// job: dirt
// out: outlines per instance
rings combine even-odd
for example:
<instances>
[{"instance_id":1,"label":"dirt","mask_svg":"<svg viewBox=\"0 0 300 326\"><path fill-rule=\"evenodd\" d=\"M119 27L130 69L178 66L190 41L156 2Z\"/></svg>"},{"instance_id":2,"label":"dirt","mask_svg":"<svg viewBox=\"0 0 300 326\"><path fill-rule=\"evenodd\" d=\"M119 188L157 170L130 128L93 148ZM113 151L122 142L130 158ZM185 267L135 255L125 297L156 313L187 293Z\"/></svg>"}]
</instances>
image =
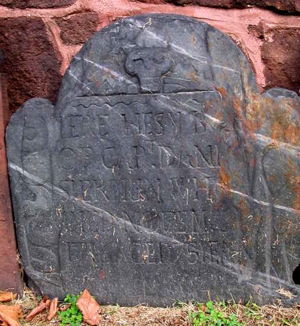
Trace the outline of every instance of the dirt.
<instances>
[{"instance_id":1,"label":"dirt","mask_svg":"<svg viewBox=\"0 0 300 326\"><path fill-rule=\"evenodd\" d=\"M179 326L191 326L193 325L189 316L191 312L199 310L205 310L204 305L199 303L195 304L177 303L173 306L168 308L155 308L141 305L133 307L107 306L102 306L100 302L101 308L101 319L100 326ZM300 305L288 308L281 306L280 301L275 305L271 305L259 306L254 303L249 303L245 305L233 302L229 303L220 302L216 302L215 307L216 311L220 311L225 317L234 314L239 322L246 326L258 325L267 326L293 326L300 325ZM24 326L43 326L50 325L54 326L59 325L59 321L56 316L51 322L47 321L47 312L39 314L31 322L26 322L25 318L32 309L37 306L41 299L40 297L36 297L30 290L26 289L22 298L18 298L6 304L10 305L17 304L21 305L24 315L20 322Z\"/></svg>"}]
</instances>

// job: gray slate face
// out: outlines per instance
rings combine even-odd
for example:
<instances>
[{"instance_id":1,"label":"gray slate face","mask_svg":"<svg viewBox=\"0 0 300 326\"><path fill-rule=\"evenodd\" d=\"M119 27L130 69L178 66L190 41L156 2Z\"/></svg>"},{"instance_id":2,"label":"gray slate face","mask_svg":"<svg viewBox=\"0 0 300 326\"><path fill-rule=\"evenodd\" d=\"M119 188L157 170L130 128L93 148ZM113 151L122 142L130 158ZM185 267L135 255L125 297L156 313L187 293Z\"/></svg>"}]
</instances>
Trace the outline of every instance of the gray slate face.
<instances>
[{"instance_id":1,"label":"gray slate face","mask_svg":"<svg viewBox=\"0 0 300 326\"><path fill-rule=\"evenodd\" d=\"M257 91L254 75L246 58L230 38L205 23L175 15L146 15L120 20L97 33L74 58L63 79L56 106L44 99L30 99L12 117L7 132L8 159L15 219L20 253L31 286L44 294L62 297L67 293L77 293L87 287L102 303L169 305L176 300L236 299L245 301L251 298L259 302L269 302L278 298L289 304L299 299L299 283L300 243L300 101L296 93L278 88L261 94Z\"/></svg>"}]
</instances>

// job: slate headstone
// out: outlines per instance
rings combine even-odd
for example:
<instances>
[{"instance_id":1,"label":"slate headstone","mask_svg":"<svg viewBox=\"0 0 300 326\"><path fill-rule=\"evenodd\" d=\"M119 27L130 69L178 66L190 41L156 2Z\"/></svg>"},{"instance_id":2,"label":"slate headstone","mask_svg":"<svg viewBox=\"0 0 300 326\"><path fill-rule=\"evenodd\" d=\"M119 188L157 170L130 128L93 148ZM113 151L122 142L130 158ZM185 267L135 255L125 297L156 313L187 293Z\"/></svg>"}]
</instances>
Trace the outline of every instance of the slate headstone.
<instances>
[{"instance_id":1,"label":"slate headstone","mask_svg":"<svg viewBox=\"0 0 300 326\"><path fill-rule=\"evenodd\" d=\"M77 293L87 287L102 303L169 305L176 301L219 299L254 300L258 302L270 302L277 298L289 304L299 299L299 284L300 242L300 101L296 93L278 88L259 94L254 74L246 57L229 37L205 23L178 15L155 15L132 17L117 21L94 35L73 59L64 77L56 104L52 105L48 100L36 98L28 101L12 117L7 132L8 159L15 219L20 253L30 286L44 294L62 297L67 293Z\"/></svg>"}]
</instances>

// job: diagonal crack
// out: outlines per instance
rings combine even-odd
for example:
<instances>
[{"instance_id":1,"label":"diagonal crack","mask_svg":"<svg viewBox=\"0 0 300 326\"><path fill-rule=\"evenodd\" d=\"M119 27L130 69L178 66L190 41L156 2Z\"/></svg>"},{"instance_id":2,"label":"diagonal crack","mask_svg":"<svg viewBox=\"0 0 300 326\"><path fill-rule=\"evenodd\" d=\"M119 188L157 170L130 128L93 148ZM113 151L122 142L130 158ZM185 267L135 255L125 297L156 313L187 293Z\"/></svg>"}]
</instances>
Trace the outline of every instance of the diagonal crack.
<instances>
[{"instance_id":1,"label":"diagonal crack","mask_svg":"<svg viewBox=\"0 0 300 326\"><path fill-rule=\"evenodd\" d=\"M116 225L125 227L134 232L140 232L175 245L188 246L187 244L142 226L134 224L121 218L114 216L108 212L85 201L68 195L65 191L54 185L46 183L39 177L32 174L26 171L22 168L13 163L9 163L9 168L19 173L34 182L39 184L50 192L53 191L65 199L69 200L88 211L98 215L110 222ZM221 265L212 261L206 262L213 267L236 277L239 282L243 281L254 287L259 283L261 289L267 293L277 296L275 289L269 287L265 285L268 277L273 281L279 283L280 286L287 286L298 293L299 289L295 286L280 278L250 269L247 267L223 259L224 263L224 266ZM216 255L211 255L212 258L216 260L220 260L220 257ZM202 252L197 248L191 248L198 252Z\"/></svg>"}]
</instances>

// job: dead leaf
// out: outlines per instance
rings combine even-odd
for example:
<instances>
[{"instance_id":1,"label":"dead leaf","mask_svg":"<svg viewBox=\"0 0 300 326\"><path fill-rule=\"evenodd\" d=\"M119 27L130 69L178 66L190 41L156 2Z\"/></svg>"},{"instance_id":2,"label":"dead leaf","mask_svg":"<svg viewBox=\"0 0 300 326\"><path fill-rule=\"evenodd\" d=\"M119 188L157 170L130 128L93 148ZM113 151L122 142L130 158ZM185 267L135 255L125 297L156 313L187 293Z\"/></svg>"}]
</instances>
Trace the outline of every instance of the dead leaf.
<instances>
[{"instance_id":1,"label":"dead leaf","mask_svg":"<svg viewBox=\"0 0 300 326\"><path fill-rule=\"evenodd\" d=\"M93 326L99 325L101 318L100 314L101 310L100 306L95 299L91 296L89 292L85 289L77 301L77 306L82 313L84 322L85 322L90 325Z\"/></svg>"},{"instance_id":2,"label":"dead leaf","mask_svg":"<svg viewBox=\"0 0 300 326\"><path fill-rule=\"evenodd\" d=\"M71 304L64 304L60 306L59 309L60 311L64 311L68 309L69 307L70 309Z\"/></svg>"},{"instance_id":3,"label":"dead leaf","mask_svg":"<svg viewBox=\"0 0 300 326\"><path fill-rule=\"evenodd\" d=\"M20 306L21 305L11 305L13 306L0 305L0 321L2 326L20 326L20 324L18 321L19 319L22 315L22 310Z\"/></svg>"},{"instance_id":4,"label":"dead leaf","mask_svg":"<svg viewBox=\"0 0 300 326\"><path fill-rule=\"evenodd\" d=\"M41 303L30 312L26 318L27 321L30 321L37 315L41 312L48 308L50 306L51 300L47 299L44 299Z\"/></svg>"},{"instance_id":5,"label":"dead leaf","mask_svg":"<svg viewBox=\"0 0 300 326\"><path fill-rule=\"evenodd\" d=\"M1 291L0 292L0 302L6 302L11 301L15 299L17 295L11 292Z\"/></svg>"},{"instance_id":6,"label":"dead leaf","mask_svg":"<svg viewBox=\"0 0 300 326\"><path fill-rule=\"evenodd\" d=\"M48 315L47 320L50 321L54 318L58 310L58 298L54 298L51 302Z\"/></svg>"},{"instance_id":7,"label":"dead leaf","mask_svg":"<svg viewBox=\"0 0 300 326\"><path fill-rule=\"evenodd\" d=\"M11 317L16 319L21 317L22 315L22 310L20 305L9 305L11 306L5 305L0 305L0 312L1 312L10 316Z\"/></svg>"},{"instance_id":8,"label":"dead leaf","mask_svg":"<svg viewBox=\"0 0 300 326\"><path fill-rule=\"evenodd\" d=\"M282 295L283 296L287 297L288 299L292 299L297 296L295 295L288 290L281 288L279 288L276 292Z\"/></svg>"}]
</instances>

